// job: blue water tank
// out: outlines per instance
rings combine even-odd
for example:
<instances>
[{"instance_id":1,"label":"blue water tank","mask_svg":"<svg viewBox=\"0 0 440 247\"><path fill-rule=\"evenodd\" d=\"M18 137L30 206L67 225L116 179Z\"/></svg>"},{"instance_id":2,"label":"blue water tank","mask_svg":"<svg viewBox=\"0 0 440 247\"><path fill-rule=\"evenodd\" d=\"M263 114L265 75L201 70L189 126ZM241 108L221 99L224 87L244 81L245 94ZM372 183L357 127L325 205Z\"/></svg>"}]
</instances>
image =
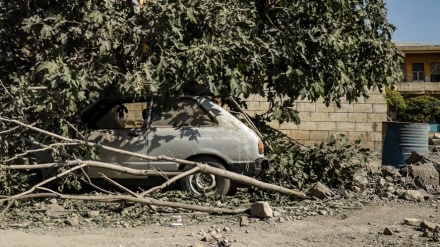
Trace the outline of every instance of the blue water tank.
<instances>
[{"instance_id":1,"label":"blue water tank","mask_svg":"<svg viewBox=\"0 0 440 247\"><path fill-rule=\"evenodd\" d=\"M425 123L396 122L382 122L382 129L383 144L382 153L382 165L392 165L398 167L404 166L407 159L411 154L411 152L416 152L419 154L427 156L429 154L428 141L428 136L429 124Z\"/></svg>"}]
</instances>

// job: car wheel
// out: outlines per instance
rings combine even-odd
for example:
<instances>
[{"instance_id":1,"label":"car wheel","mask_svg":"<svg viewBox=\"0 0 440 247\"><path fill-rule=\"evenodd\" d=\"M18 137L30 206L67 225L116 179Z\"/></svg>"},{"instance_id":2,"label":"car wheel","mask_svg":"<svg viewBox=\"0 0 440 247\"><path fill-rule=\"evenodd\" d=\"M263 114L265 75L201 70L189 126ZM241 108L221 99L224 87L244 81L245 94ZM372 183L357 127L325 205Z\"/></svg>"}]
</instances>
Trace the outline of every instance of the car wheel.
<instances>
[{"instance_id":1,"label":"car wheel","mask_svg":"<svg viewBox=\"0 0 440 247\"><path fill-rule=\"evenodd\" d=\"M226 178L221 177L206 173L195 173L181 179L180 182L183 190L197 194L216 194L225 195L228 193L230 186L230 180ZM226 170L226 168L217 160L212 158L206 157L202 157L191 160L195 162L205 163L211 166L221 169Z\"/></svg>"}]
</instances>

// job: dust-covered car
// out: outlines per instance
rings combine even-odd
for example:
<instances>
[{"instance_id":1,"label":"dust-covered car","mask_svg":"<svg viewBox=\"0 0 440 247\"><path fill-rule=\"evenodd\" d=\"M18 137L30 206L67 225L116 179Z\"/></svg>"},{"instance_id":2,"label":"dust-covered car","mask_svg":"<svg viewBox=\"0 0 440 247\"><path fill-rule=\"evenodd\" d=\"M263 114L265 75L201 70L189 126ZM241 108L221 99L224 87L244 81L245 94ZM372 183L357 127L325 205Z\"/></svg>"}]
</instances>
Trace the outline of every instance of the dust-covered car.
<instances>
[{"instance_id":1,"label":"dust-covered car","mask_svg":"<svg viewBox=\"0 0 440 247\"><path fill-rule=\"evenodd\" d=\"M224 169L248 176L256 176L268 165L268 161L264 157L264 146L257 134L223 108L207 98L201 97L182 97L168 110L163 110L157 106L153 97L138 99L127 97L125 98L103 98L90 105L81 112L80 117L92 130L89 140L104 145L137 153L152 156L163 155L180 159L206 163L217 168ZM172 161L164 161L148 160L100 149L100 161L119 164L123 166L138 169L154 169L165 172L176 172L191 168ZM180 180L182 189L196 193L216 193L225 195L231 187L231 180L208 174L197 173L186 177ZM112 178L135 180L145 178L112 171L106 171L95 168L89 168L88 173L90 177L100 178L99 171Z\"/></svg>"}]
</instances>

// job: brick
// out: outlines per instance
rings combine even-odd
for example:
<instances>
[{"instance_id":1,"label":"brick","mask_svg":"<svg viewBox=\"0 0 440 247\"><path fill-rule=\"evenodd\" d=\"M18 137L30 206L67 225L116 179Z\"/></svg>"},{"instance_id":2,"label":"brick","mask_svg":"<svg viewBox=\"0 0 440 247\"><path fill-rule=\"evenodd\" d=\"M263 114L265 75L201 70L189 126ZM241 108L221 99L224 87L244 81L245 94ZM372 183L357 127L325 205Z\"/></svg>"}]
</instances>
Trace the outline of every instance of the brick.
<instances>
[{"instance_id":1,"label":"brick","mask_svg":"<svg viewBox=\"0 0 440 247\"><path fill-rule=\"evenodd\" d=\"M278 129L279 127L279 122L275 120L270 122L269 121L268 125L273 128Z\"/></svg>"},{"instance_id":2,"label":"brick","mask_svg":"<svg viewBox=\"0 0 440 247\"><path fill-rule=\"evenodd\" d=\"M376 113L387 113L387 105L385 104L374 104L373 107L373 112Z\"/></svg>"},{"instance_id":3,"label":"brick","mask_svg":"<svg viewBox=\"0 0 440 247\"><path fill-rule=\"evenodd\" d=\"M313 112L315 113L311 113L310 121L315 121L320 122L325 121L329 121L329 113L327 112Z\"/></svg>"},{"instance_id":4,"label":"brick","mask_svg":"<svg viewBox=\"0 0 440 247\"><path fill-rule=\"evenodd\" d=\"M374 142L374 145L373 150L377 151L381 151L383 147L382 146L382 142Z\"/></svg>"},{"instance_id":5,"label":"brick","mask_svg":"<svg viewBox=\"0 0 440 247\"><path fill-rule=\"evenodd\" d=\"M365 104L361 103L357 103L353 105L354 109L353 107L354 112L359 113L369 113L373 112L373 108L372 104Z\"/></svg>"},{"instance_id":6,"label":"brick","mask_svg":"<svg viewBox=\"0 0 440 247\"><path fill-rule=\"evenodd\" d=\"M374 104L386 104L386 99L384 95L379 94L377 95L370 95L366 102Z\"/></svg>"},{"instance_id":7,"label":"brick","mask_svg":"<svg viewBox=\"0 0 440 247\"><path fill-rule=\"evenodd\" d=\"M298 125L298 129L301 130L316 130L318 129L318 125L317 122L300 122L302 123Z\"/></svg>"},{"instance_id":8,"label":"brick","mask_svg":"<svg viewBox=\"0 0 440 247\"><path fill-rule=\"evenodd\" d=\"M279 125L279 129L294 130L298 129L298 125L292 122L283 122L283 123Z\"/></svg>"},{"instance_id":9,"label":"brick","mask_svg":"<svg viewBox=\"0 0 440 247\"><path fill-rule=\"evenodd\" d=\"M321 130L336 130L336 122L318 122L318 126L317 126L318 128L316 129Z\"/></svg>"},{"instance_id":10,"label":"brick","mask_svg":"<svg viewBox=\"0 0 440 247\"><path fill-rule=\"evenodd\" d=\"M330 121L341 122L348 122L349 118L349 116L348 118L349 113L329 113L329 119Z\"/></svg>"},{"instance_id":11,"label":"brick","mask_svg":"<svg viewBox=\"0 0 440 247\"><path fill-rule=\"evenodd\" d=\"M362 143L362 147L367 148L372 150L375 149L376 145L375 142L367 141L363 142Z\"/></svg>"},{"instance_id":12,"label":"brick","mask_svg":"<svg viewBox=\"0 0 440 247\"><path fill-rule=\"evenodd\" d=\"M288 136L290 135L290 130L280 129L278 129L280 132Z\"/></svg>"},{"instance_id":13,"label":"brick","mask_svg":"<svg viewBox=\"0 0 440 247\"><path fill-rule=\"evenodd\" d=\"M316 112L335 112L335 105L333 103L329 104L328 108L324 103L318 103L317 101L316 106Z\"/></svg>"},{"instance_id":14,"label":"brick","mask_svg":"<svg viewBox=\"0 0 440 247\"><path fill-rule=\"evenodd\" d=\"M247 108L245 109L250 110L260 110L260 102L256 101L248 101L246 102Z\"/></svg>"},{"instance_id":15,"label":"brick","mask_svg":"<svg viewBox=\"0 0 440 247\"><path fill-rule=\"evenodd\" d=\"M350 141L360 140L364 142L368 141L368 132L349 132L347 136Z\"/></svg>"},{"instance_id":16,"label":"brick","mask_svg":"<svg viewBox=\"0 0 440 247\"><path fill-rule=\"evenodd\" d=\"M353 104L343 103L341 103L340 108L336 107L335 108L335 112L345 112L347 113L354 112L353 108Z\"/></svg>"},{"instance_id":17,"label":"brick","mask_svg":"<svg viewBox=\"0 0 440 247\"><path fill-rule=\"evenodd\" d=\"M387 119L387 117L386 113L370 113L372 114L368 114L368 122L379 122L386 121Z\"/></svg>"},{"instance_id":18,"label":"brick","mask_svg":"<svg viewBox=\"0 0 440 247\"><path fill-rule=\"evenodd\" d=\"M260 103L259 110L263 110L266 111L270 109L271 108L270 103L271 102L260 101Z\"/></svg>"},{"instance_id":19,"label":"brick","mask_svg":"<svg viewBox=\"0 0 440 247\"><path fill-rule=\"evenodd\" d=\"M310 131L293 130L291 130L290 133L290 137L297 140L310 140Z\"/></svg>"},{"instance_id":20,"label":"brick","mask_svg":"<svg viewBox=\"0 0 440 247\"><path fill-rule=\"evenodd\" d=\"M348 119L349 117L349 122L367 122L368 120L368 115L364 113L350 113Z\"/></svg>"},{"instance_id":21,"label":"brick","mask_svg":"<svg viewBox=\"0 0 440 247\"><path fill-rule=\"evenodd\" d=\"M340 131L355 131L356 129L356 124L352 122L337 122L336 125L336 129Z\"/></svg>"},{"instance_id":22,"label":"brick","mask_svg":"<svg viewBox=\"0 0 440 247\"><path fill-rule=\"evenodd\" d=\"M310 112L299 112L298 116L299 116L301 122L306 121L311 121L311 117L312 113Z\"/></svg>"},{"instance_id":23,"label":"brick","mask_svg":"<svg viewBox=\"0 0 440 247\"><path fill-rule=\"evenodd\" d=\"M375 123L356 123L356 131L363 131L374 132L377 127L377 123L375 126Z\"/></svg>"},{"instance_id":24,"label":"brick","mask_svg":"<svg viewBox=\"0 0 440 247\"><path fill-rule=\"evenodd\" d=\"M368 139L369 141L380 142L382 141L382 133L380 132L373 132L369 133Z\"/></svg>"},{"instance_id":25,"label":"brick","mask_svg":"<svg viewBox=\"0 0 440 247\"><path fill-rule=\"evenodd\" d=\"M310 140L315 141L324 141L328 140L329 134L329 132L327 131L310 131Z\"/></svg>"},{"instance_id":26,"label":"brick","mask_svg":"<svg viewBox=\"0 0 440 247\"><path fill-rule=\"evenodd\" d=\"M249 110L245 110L243 111L249 115L249 116L254 117L255 115L255 111Z\"/></svg>"},{"instance_id":27,"label":"brick","mask_svg":"<svg viewBox=\"0 0 440 247\"><path fill-rule=\"evenodd\" d=\"M297 103L295 104L296 106L296 110L298 110L300 112L315 112L315 103Z\"/></svg>"}]
</instances>

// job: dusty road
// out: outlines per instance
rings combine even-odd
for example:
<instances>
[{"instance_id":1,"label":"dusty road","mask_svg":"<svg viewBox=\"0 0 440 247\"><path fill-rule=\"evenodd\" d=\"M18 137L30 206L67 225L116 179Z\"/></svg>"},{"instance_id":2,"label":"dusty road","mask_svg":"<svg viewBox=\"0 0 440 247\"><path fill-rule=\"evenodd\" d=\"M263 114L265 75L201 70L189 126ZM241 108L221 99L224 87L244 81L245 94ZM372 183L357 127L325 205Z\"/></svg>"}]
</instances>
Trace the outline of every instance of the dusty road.
<instances>
[{"instance_id":1,"label":"dusty road","mask_svg":"<svg viewBox=\"0 0 440 247\"><path fill-rule=\"evenodd\" d=\"M343 214L331 216L314 216L299 220L284 219L282 215L269 220L250 219L249 226L239 226L239 216L216 216L205 221L193 223L183 217L184 227L174 228L169 226L157 225L129 228L105 228L83 224L76 227L21 229L14 229L0 230L0 246L21 247L27 246L38 247L77 247L81 246L104 247L112 246L119 247L152 246L156 247L169 246L218 246L218 244L201 241L203 234L211 229L221 229L221 234L229 240L230 246L351 246L440 246L440 243L433 242L431 238L421 237L422 233L414 226L403 225L403 218L417 218L440 224L440 214L438 210L438 200L431 200L430 202L421 204L404 202L385 204L380 206L366 206L359 209L345 210ZM394 232L391 236L382 234L386 226ZM226 225L231 231L222 231Z\"/></svg>"}]
</instances>

